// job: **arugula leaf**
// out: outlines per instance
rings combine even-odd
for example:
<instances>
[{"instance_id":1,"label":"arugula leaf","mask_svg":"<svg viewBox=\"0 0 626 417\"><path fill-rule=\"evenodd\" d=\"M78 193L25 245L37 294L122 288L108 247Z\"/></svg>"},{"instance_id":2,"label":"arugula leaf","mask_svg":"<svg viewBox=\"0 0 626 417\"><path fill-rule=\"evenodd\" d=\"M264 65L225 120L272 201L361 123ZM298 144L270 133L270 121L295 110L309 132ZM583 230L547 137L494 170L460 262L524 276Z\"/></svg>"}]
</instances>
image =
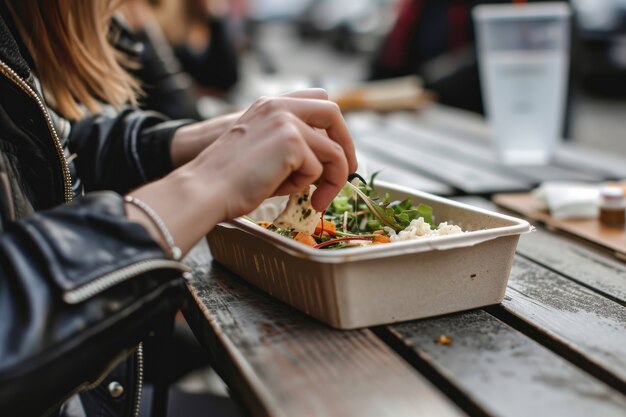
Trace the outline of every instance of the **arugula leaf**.
<instances>
[{"instance_id":1,"label":"arugula leaf","mask_svg":"<svg viewBox=\"0 0 626 417\"><path fill-rule=\"evenodd\" d=\"M432 207L420 203L416 208L416 210L419 214L420 216L424 218L425 222L426 222L432 226L434 226L432 217L433 211Z\"/></svg>"},{"instance_id":2,"label":"arugula leaf","mask_svg":"<svg viewBox=\"0 0 626 417\"><path fill-rule=\"evenodd\" d=\"M390 227L396 231L400 231L404 229L403 225L398 224L393 215L393 208L384 208L380 206L375 202L368 196L358 187L348 182L349 186L355 191L364 202L367 207L373 215L379 219L384 225ZM389 209L391 213L387 211Z\"/></svg>"},{"instance_id":3,"label":"arugula leaf","mask_svg":"<svg viewBox=\"0 0 626 417\"><path fill-rule=\"evenodd\" d=\"M373 173L371 177L368 185L369 185L370 192L371 191L375 190L375 180L377 176L381 173L381 171L377 171ZM369 192L368 195L370 195Z\"/></svg>"}]
</instances>

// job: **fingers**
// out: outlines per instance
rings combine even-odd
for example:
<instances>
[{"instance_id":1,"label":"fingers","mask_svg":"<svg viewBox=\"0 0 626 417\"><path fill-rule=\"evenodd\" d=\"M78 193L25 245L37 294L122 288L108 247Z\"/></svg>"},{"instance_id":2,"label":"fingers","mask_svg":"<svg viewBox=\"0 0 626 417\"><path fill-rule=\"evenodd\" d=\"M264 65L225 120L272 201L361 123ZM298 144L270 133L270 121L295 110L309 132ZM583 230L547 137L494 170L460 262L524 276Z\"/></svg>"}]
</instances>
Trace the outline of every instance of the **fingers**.
<instances>
[{"instance_id":1,"label":"fingers","mask_svg":"<svg viewBox=\"0 0 626 417\"><path fill-rule=\"evenodd\" d=\"M301 119L294 118L293 122L297 127L299 132L307 147L312 151L315 161L304 159L302 168L307 168L306 172L301 169L295 170L294 175L290 176L290 181L296 186L295 191L300 190L307 185L321 177L317 186L317 190L313 195L311 201L316 210L320 211L324 210L341 189L345 183L349 173L348 162L345 156L343 148L337 143L329 138L327 135L316 130L305 123ZM314 161L321 165L313 181L307 178L310 181L301 183L296 180L301 180L304 174L310 174L314 166ZM308 153L307 157L312 157Z\"/></svg>"},{"instance_id":2,"label":"fingers","mask_svg":"<svg viewBox=\"0 0 626 417\"><path fill-rule=\"evenodd\" d=\"M282 96L276 98L263 101L259 106L265 107L267 112L283 111L287 111L293 114L307 124L316 128L323 129L326 131L329 137L343 148L348 164L348 168L350 172L355 172L357 168L357 161L353 141L339 108L336 103L326 100L319 99L299 98L291 96ZM314 90L306 90L307 94L311 93Z\"/></svg>"},{"instance_id":3,"label":"fingers","mask_svg":"<svg viewBox=\"0 0 626 417\"><path fill-rule=\"evenodd\" d=\"M321 89L311 89L289 93L273 98L262 98L256 101L237 122L237 126L242 126L238 133L231 130L230 141L240 138L254 137L254 147L259 146L258 150L247 149L257 156L268 153L263 166L268 174L267 181L275 181L272 190L274 194L285 194L299 191L307 185L317 181L317 190L312 197L312 205L320 211L326 208L345 183L349 173L356 171L357 164L354 146L346 124L337 105L329 101L326 92ZM275 172L275 176L268 173Z\"/></svg>"},{"instance_id":4,"label":"fingers","mask_svg":"<svg viewBox=\"0 0 626 417\"><path fill-rule=\"evenodd\" d=\"M290 101L289 106L290 111L292 112L306 123L317 128L326 130L329 137L340 145L344 150L347 159L350 172L356 171L357 167L357 161L354 146L350 132L339 108L336 103L330 101L301 99L299 100L284 98Z\"/></svg>"}]
</instances>

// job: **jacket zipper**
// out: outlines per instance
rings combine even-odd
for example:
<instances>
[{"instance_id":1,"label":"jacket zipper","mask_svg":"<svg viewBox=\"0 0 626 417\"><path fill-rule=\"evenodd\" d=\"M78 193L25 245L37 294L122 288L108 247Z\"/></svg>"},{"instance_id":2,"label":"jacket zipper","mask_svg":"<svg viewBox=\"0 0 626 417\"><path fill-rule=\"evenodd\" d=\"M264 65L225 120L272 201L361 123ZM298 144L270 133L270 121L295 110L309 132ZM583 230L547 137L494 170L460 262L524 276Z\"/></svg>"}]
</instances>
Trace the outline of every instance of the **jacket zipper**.
<instances>
[{"instance_id":1,"label":"jacket zipper","mask_svg":"<svg viewBox=\"0 0 626 417\"><path fill-rule=\"evenodd\" d=\"M100 277L75 289L68 291L63 294L64 301L69 304L76 304L86 300L107 289L131 278L144 273L158 269L174 269L184 272L183 275L187 280L191 275L191 269L178 261L157 259L138 262L125 267Z\"/></svg>"},{"instance_id":2,"label":"jacket zipper","mask_svg":"<svg viewBox=\"0 0 626 417\"><path fill-rule=\"evenodd\" d=\"M135 395L132 407L132 417L138 417L141 407L144 373L144 365L143 342L139 342L135 351L136 363L136 372ZM121 361L121 359L116 359L101 375L96 381L84 384L72 395L85 390L90 390L95 388L102 383L102 382ZM123 359L127 355L121 355L117 357Z\"/></svg>"},{"instance_id":3,"label":"jacket zipper","mask_svg":"<svg viewBox=\"0 0 626 417\"><path fill-rule=\"evenodd\" d=\"M40 109L44 117L53 140L56 151L60 161L64 184L64 196L65 202L69 202L73 200L72 181L68 164L66 160L61 142L45 104L40 97L28 83L24 80L11 68L0 59L0 72L15 84L35 101Z\"/></svg>"},{"instance_id":4,"label":"jacket zipper","mask_svg":"<svg viewBox=\"0 0 626 417\"><path fill-rule=\"evenodd\" d=\"M103 380L109 375L111 371L121 363L121 361L128 357L128 353L127 352L116 355L108 364L105 368L95 380L88 382L84 382L64 396L64 398L54 405L43 414L47 416L60 407L60 405L67 401L68 399L81 392L91 390L95 388L102 383ZM143 365L143 355L141 359ZM142 380L143 378L143 368L142 370Z\"/></svg>"},{"instance_id":5,"label":"jacket zipper","mask_svg":"<svg viewBox=\"0 0 626 417\"><path fill-rule=\"evenodd\" d=\"M135 276L156 269L177 269L183 271L185 277L189 278L190 268L179 262L167 260L148 260L131 265L101 277L79 288L64 293L63 297L66 302L72 304L79 303L117 284ZM34 100L43 114L48 128L54 142L55 148L60 161L64 184L64 198L66 202L71 202L73 198L72 181L68 164L65 157L62 145L51 118L43 101L35 91L11 68L0 59L0 72L4 75ZM137 348L136 354L137 366L136 393L133 408L133 416L138 417L140 411L143 383L143 347L141 342ZM99 381L88 386L98 385Z\"/></svg>"},{"instance_id":6,"label":"jacket zipper","mask_svg":"<svg viewBox=\"0 0 626 417\"><path fill-rule=\"evenodd\" d=\"M137 369L136 376L136 384L135 388L136 392L133 407L133 417L138 417L139 415L141 405L143 384L144 371L143 366L144 365L143 358L143 343L139 342L136 352L136 365Z\"/></svg>"}]
</instances>

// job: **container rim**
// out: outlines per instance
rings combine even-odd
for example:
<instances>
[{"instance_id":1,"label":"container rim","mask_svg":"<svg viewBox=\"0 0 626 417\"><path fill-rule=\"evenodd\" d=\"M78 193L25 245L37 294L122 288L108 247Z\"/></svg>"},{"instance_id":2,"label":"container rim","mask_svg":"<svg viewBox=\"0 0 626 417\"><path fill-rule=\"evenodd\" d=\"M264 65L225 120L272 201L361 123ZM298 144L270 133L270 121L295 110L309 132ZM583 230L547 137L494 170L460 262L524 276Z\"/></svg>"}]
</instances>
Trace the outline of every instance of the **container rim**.
<instances>
[{"instance_id":1,"label":"container rim","mask_svg":"<svg viewBox=\"0 0 626 417\"><path fill-rule=\"evenodd\" d=\"M267 230L244 218L239 218L229 221L220 223L218 227L239 229L244 232L270 241L283 250L293 256L318 262L333 263L341 263L419 253L435 250L448 250L456 248L467 247L500 237L526 233L532 231L532 226L525 220L448 199L428 193L382 181L377 182L377 186L409 195L434 201L450 206L500 219L511 223L511 225L471 231L460 234L430 237L414 240L395 242L391 244L348 248L337 251L327 251L315 249Z\"/></svg>"},{"instance_id":2,"label":"container rim","mask_svg":"<svg viewBox=\"0 0 626 417\"><path fill-rule=\"evenodd\" d=\"M571 16L571 9L567 3L563 2L548 2L544 3L506 4L495 4L477 5L472 10L473 19L483 22L490 20L495 20L540 19L567 18Z\"/></svg>"}]
</instances>

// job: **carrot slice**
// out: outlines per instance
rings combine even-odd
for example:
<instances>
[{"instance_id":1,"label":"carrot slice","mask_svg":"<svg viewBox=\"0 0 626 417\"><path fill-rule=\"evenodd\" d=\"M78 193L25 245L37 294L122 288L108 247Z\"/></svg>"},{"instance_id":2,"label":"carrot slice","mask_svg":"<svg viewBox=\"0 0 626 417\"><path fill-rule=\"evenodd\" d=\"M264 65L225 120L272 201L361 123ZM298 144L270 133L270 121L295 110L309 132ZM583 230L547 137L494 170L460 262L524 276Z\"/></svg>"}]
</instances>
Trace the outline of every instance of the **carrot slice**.
<instances>
[{"instance_id":1,"label":"carrot slice","mask_svg":"<svg viewBox=\"0 0 626 417\"><path fill-rule=\"evenodd\" d=\"M373 239L373 243L377 244L390 243L391 241L389 237L385 235L376 234Z\"/></svg>"},{"instance_id":2,"label":"carrot slice","mask_svg":"<svg viewBox=\"0 0 626 417\"><path fill-rule=\"evenodd\" d=\"M322 231L329 234L329 235L334 236L336 235L336 225L332 222L326 220L320 219L317 224L314 233L315 234L319 235Z\"/></svg>"},{"instance_id":3,"label":"carrot slice","mask_svg":"<svg viewBox=\"0 0 626 417\"><path fill-rule=\"evenodd\" d=\"M294 240L305 244L313 247L317 245L317 243L314 238L310 235L306 233L301 232L297 232L294 237Z\"/></svg>"}]
</instances>

